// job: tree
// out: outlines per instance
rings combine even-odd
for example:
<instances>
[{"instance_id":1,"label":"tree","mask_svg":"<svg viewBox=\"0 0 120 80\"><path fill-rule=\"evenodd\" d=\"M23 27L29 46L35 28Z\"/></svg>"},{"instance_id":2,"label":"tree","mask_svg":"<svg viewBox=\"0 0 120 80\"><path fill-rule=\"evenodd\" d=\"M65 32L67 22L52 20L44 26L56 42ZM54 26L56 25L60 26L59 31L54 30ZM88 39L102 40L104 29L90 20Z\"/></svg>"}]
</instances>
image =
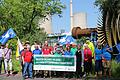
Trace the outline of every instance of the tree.
<instances>
[{"instance_id":1,"label":"tree","mask_svg":"<svg viewBox=\"0 0 120 80\"><path fill-rule=\"evenodd\" d=\"M46 18L47 15L51 15L51 16L55 14L56 14L60 15L62 12L63 7L64 9L64 5L59 1L61 0L1 0L0 3L0 28L4 30L6 30L11 27L16 31L18 37L19 35L19 38L24 39L22 38L27 39L31 39L32 41L34 36L34 39L37 35L37 39L41 40L43 39L38 39L42 37L40 36L44 36L44 38L46 33L43 30L43 29L38 28L38 21L42 18ZM44 35L39 35L42 34Z\"/></svg>"},{"instance_id":2,"label":"tree","mask_svg":"<svg viewBox=\"0 0 120 80\"><path fill-rule=\"evenodd\" d=\"M111 45L111 47L120 42L120 0L96 0L95 3L96 6L98 6L102 14L101 20L100 18L98 22L98 27L99 27L98 31L99 37L98 35L99 39L100 39L104 41L107 41L109 45L110 47Z\"/></svg>"}]
</instances>

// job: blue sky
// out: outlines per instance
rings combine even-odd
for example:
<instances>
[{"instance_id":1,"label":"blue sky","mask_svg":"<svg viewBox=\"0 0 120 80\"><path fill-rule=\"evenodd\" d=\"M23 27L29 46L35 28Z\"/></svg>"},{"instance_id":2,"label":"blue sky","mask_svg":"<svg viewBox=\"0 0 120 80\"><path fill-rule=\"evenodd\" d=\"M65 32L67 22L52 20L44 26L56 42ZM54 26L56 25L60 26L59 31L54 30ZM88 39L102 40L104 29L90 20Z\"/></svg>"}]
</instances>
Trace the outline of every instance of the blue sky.
<instances>
[{"instance_id":1,"label":"blue sky","mask_svg":"<svg viewBox=\"0 0 120 80\"><path fill-rule=\"evenodd\" d=\"M99 12L98 8L94 5L95 0L73 0L73 13L83 12L87 13L87 25L89 28L94 27L96 27L98 17L99 13ZM63 29L66 31L64 32L69 32L70 30L70 14L69 16L70 8L69 10L70 7L69 6L70 0L61 0L63 4L67 5L66 6L66 9L63 9L63 13L60 15L64 16L60 18L58 15L54 15L52 18L52 29L53 33L60 33L60 30Z\"/></svg>"}]
</instances>

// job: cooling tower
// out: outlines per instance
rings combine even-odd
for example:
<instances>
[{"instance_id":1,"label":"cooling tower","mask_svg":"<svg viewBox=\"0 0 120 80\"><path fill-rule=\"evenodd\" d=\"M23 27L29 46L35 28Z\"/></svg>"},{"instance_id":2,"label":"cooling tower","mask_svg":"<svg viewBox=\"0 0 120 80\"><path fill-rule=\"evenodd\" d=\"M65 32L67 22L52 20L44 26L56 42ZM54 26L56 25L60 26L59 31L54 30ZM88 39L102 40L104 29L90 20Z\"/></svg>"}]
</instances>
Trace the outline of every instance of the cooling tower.
<instances>
[{"instance_id":1,"label":"cooling tower","mask_svg":"<svg viewBox=\"0 0 120 80\"><path fill-rule=\"evenodd\" d=\"M76 27L80 27L82 29L87 28L87 14L85 13L77 13L73 14L73 27L71 28Z\"/></svg>"},{"instance_id":2,"label":"cooling tower","mask_svg":"<svg viewBox=\"0 0 120 80\"><path fill-rule=\"evenodd\" d=\"M52 32L52 23L51 16L47 16L47 17L41 20L40 18L39 23L40 28L44 28L44 29L47 34L51 34Z\"/></svg>"}]
</instances>

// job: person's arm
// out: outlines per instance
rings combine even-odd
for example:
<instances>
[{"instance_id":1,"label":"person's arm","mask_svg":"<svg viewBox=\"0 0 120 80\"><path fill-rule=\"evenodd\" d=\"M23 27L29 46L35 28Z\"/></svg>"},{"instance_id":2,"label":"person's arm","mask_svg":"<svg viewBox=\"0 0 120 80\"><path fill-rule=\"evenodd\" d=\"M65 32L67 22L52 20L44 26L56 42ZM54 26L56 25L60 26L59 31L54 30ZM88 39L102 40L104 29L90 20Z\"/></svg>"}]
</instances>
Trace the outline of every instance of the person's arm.
<instances>
[{"instance_id":1,"label":"person's arm","mask_svg":"<svg viewBox=\"0 0 120 80\"><path fill-rule=\"evenodd\" d=\"M10 59L12 59L12 50L10 50L11 55L10 53Z\"/></svg>"},{"instance_id":2,"label":"person's arm","mask_svg":"<svg viewBox=\"0 0 120 80\"><path fill-rule=\"evenodd\" d=\"M95 53L95 48L92 42L91 41L92 53L92 57L94 57Z\"/></svg>"},{"instance_id":3,"label":"person's arm","mask_svg":"<svg viewBox=\"0 0 120 80\"><path fill-rule=\"evenodd\" d=\"M94 61L96 61L96 53L94 53ZM95 52L95 51L94 50L94 52Z\"/></svg>"},{"instance_id":4,"label":"person's arm","mask_svg":"<svg viewBox=\"0 0 120 80\"><path fill-rule=\"evenodd\" d=\"M22 55L22 60L23 66L25 62L24 61L24 57Z\"/></svg>"},{"instance_id":5,"label":"person's arm","mask_svg":"<svg viewBox=\"0 0 120 80\"><path fill-rule=\"evenodd\" d=\"M50 54L53 55L53 53L54 52L50 51Z\"/></svg>"},{"instance_id":6,"label":"person's arm","mask_svg":"<svg viewBox=\"0 0 120 80\"><path fill-rule=\"evenodd\" d=\"M42 52L42 56L43 55L44 49L42 47L42 51L41 49Z\"/></svg>"},{"instance_id":7,"label":"person's arm","mask_svg":"<svg viewBox=\"0 0 120 80\"><path fill-rule=\"evenodd\" d=\"M113 53L113 50L109 48L106 49L106 50L111 53L112 51Z\"/></svg>"},{"instance_id":8,"label":"person's arm","mask_svg":"<svg viewBox=\"0 0 120 80\"><path fill-rule=\"evenodd\" d=\"M22 51L21 56L22 64L26 63L24 61L24 53Z\"/></svg>"},{"instance_id":9,"label":"person's arm","mask_svg":"<svg viewBox=\"0 0 120 80\"><path fill-rule=\"evenodd\" d=\"M2 56L4 59L4 55L5 53L3 49L2 48Z\"/></svg>"}]
</instances>

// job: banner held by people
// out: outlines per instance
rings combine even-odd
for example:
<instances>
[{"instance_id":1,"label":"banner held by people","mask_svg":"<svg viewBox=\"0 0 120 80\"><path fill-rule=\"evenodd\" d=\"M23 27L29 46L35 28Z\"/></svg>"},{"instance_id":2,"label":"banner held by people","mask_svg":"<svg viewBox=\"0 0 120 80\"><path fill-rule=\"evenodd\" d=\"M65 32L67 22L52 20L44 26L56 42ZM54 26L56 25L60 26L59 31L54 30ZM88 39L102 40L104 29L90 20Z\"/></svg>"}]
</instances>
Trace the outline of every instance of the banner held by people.
<instances>
[{"instance_id":1,"label":"banner held by people","mask_svg":"<svg viewBox=\"0 0 120 80\"><path fill-rule=\"evenodd\" d=\"M36 70L43 70L58 71L64 71L75 72L76 70L76 56L65 56L57 57L53 55L34 55L34 64L33 69Z\"/></svg>"}]
</instances>

